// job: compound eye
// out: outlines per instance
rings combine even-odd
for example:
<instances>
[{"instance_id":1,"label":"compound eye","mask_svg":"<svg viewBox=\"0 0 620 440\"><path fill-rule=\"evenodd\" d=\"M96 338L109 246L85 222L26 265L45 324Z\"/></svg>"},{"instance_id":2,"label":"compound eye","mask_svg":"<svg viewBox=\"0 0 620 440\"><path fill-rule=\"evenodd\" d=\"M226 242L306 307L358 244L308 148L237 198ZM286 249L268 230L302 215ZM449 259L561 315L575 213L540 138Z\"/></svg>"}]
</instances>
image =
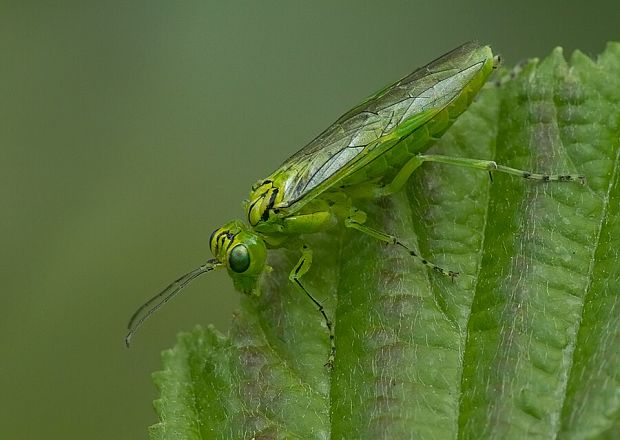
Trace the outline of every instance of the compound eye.
<instances>
[{"instance_id":1,"label":"compound eye","mask_svg":"<svg viewBox=\"0 0 620 440\"><path fill-rule=\"evenodd\" d=\"M228 263L231 270L237 273L243 273L249 268L250 264L250 255L248 250L246 246L242 244L238 244L230 251L229 255L229 259Z\"/></svg>"}]
</instances>

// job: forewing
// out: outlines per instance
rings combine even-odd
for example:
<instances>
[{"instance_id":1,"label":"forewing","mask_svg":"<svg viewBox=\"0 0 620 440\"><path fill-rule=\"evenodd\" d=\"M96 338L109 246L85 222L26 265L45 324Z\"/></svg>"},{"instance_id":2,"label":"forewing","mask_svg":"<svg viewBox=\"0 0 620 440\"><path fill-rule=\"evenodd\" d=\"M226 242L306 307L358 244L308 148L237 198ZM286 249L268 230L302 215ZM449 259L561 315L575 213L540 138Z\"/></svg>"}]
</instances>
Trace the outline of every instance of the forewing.
<instances>
[{"instance_id":1,"label":"forewing","mask_svg":"<svg viewBox=\"0 0 620 440\"><path fill-rule=\"evenodd\" d=\"M380 91L345 114L316 138L290 158L273 174L276 179L278 174L285 173L287 177L284 188L285 198L282 202L283 206L290 206L314 190L315 194L323 191L383 153L391 146L395 135L403 138L430 120L456 97L469 77L473 77L487 60L489 55L481 56L481 46L473 41L463 45Z\"/></svg>"}]
</instances>

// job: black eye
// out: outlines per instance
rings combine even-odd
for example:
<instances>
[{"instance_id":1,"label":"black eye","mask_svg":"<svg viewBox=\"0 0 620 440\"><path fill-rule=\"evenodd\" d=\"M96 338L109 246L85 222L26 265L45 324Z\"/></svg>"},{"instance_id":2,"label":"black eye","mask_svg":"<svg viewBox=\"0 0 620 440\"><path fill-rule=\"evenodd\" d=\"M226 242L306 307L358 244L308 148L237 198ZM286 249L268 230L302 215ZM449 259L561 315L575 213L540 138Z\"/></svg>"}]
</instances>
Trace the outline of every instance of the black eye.
<instances>
[{"instance_id":1,"label":"black eye","mask_svg":"<svg viewBox=\"0 0 620 440\"><path fill-rule=\"evenodd\" d=\"M239 244L234 247L231 251L229 255L229 266L234 272L239 273L243 273L249 268L250 264L250 256L247 248L244 244Z\"/></svg>"}]
</instances>

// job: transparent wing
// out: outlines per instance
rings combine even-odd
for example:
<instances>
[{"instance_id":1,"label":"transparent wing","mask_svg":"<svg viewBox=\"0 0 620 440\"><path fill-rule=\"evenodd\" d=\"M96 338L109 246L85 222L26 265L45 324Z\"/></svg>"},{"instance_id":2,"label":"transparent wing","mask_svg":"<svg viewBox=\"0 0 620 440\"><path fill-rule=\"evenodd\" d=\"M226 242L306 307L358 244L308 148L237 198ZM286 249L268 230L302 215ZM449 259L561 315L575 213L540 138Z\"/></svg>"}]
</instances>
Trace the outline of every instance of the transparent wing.
<instances>
[{"instance_id":1,"label":"transparent wing","mask_svg":"<svg viewBox=\"0 0 620 440\"><path fill-rule=\"evenodd\" d=\"M285 182L283 207L290 206L312 191L321 192L330 187L337 181L349 175L396 144L395 140L402 139L430 120L454 99L492 56L490 49L475 42L469 42L457 48L380 91L345 114L316 138L286 161L272 176L273 181L280 175L286 176Z\"/></svg>"}]
</instances>

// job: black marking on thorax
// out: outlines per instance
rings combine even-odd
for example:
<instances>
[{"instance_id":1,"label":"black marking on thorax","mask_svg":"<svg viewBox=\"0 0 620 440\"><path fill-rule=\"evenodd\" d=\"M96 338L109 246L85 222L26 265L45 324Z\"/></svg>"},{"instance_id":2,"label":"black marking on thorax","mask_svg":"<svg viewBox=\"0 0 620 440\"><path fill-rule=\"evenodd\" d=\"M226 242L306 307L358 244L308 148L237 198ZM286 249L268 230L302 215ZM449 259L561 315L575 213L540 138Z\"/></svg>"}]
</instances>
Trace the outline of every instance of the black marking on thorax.
<instances>
[{"instance_id":1,"label":"black marking on thorax","mask_svg":"<svg viewBox=\"0 0 620 440\"><path fill-rule=\"evenodd\" d=\"M267 221L269 217L269 212L274 208L280 189L274 186L272 180L266 180L260 183L262 184L256 186L253 190L255 192L267 185L270 185L258 195L257 195L249 206L247 212L248 221L250 225L254 226L259 222L252 223L251 219L253 211L256 209L260 210L260 221ZM270 198L269 199L263 209L266 196Z\"/></svg>"}]
</instances>

